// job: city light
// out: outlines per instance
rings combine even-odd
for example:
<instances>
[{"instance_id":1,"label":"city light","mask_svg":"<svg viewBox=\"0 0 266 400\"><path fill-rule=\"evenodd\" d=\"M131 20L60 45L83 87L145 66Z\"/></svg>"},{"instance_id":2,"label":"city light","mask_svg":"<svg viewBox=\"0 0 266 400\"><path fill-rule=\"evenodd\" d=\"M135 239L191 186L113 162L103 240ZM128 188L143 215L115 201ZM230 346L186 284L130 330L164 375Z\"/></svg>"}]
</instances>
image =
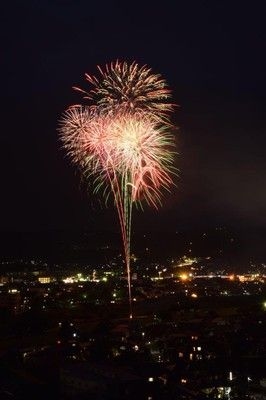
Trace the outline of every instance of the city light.
<instances>
[{"instance_id":1,"label":"city light","mask_svg":"<svg viewBox=\"0 0 266 400\"><path fill-rule=\"evenodd\" d=\"M189 277L188 274L184 273L180 275L180 279L184 281L188 280Z\"/></svg>"}]
</instances>

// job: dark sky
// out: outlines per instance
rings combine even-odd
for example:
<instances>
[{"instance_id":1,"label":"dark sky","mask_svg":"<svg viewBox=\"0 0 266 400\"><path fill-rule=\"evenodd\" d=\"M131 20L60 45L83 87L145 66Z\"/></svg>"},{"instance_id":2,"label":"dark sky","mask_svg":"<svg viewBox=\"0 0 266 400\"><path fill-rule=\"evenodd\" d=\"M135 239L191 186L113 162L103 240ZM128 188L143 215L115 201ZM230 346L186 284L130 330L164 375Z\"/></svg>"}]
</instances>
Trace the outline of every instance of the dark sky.
<instances>
[{"instance_id":1,"label":"dark sky","mask_svg":"<svg viewBox=\"0 0 266 400\"><path fill-rule=\"evenodd\" d=\"M179 153L177 164L180 171L177 186L172 195L165 198L163 209L155 214L149 210L135 216L136 226L159 226L169 229L187 226L225 224L247 227L264 227L266 223L266 159L265 155L266 141L263 103L265 84L265 73L263 62L265 37L263 1L209 1L197 0L152 2L141 1L39 0L11 1L1 4L1 89L2 107L1 152L1 231L35 231L51 229L93 228L112 221L112 210L96 211L81 187L79 177L60 149L56 128L60 115L68 105L80 102L80 96L71 89L73 85L85 87L84 72L95 73L97 64L102 65L116 59L131 61L149 65L154 71L162 74L172 88L175 102L180 105L173 117L178 126L177 140Z\"/></svg>"}]
</instances>

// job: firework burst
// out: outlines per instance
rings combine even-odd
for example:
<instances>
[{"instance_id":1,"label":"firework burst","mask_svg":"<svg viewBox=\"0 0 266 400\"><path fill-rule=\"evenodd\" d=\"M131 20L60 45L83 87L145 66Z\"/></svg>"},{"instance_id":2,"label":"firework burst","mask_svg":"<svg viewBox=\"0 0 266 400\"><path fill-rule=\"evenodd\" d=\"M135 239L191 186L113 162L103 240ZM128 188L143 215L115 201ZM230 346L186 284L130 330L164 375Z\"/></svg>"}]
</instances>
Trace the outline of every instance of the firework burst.
<instances>
[{"instance_id":1,"label":"firework burst","mask_svg":"<svg viewBox=\"0 0 266 400\"><path fill-rule=\"evenodd\" d=\"M99 76L85 74L86 79L93 88L88 91L75 87L74 89L80 91L84 94L84 98L95 104L101 106L101 109L112 111L118 107L128 111L147 111L154 119L167 121L169 112L173 111L174 105L169 102L171 96L171 92L167 85L166 81L158 74L153 74L150 68L145 65L140 67L136 62L130 63L117 61L114 63L106 64L105 68L98 66Z\"/></svg>"},{"instance_id":2,"label":"firework burst","mask_svg":"<svg viewBox=\"0 0 266 400\"><path fill-rule=\"evenodd\" d=\"M157 206L160 201L163 189L169 189L172 183L172 176L175 171L173 164L174 156L174 147L175 145L173 135L169 133L165 127L160 127L151 119L150 115L144 112L130 113L126 113L122 112L113 117L110 124L109 138L113 137L111 145L113 152L113 158L116 162L117 173L122 176L127 174L128 178L128 185L131 186L132 202L142 202L143 200L150 205Z\"/></svg>"},{"instance_id":3,"label":"firework burst","mask_svg":"<svg viewBox=\"0 0 266 400\"><path fill-rule=\"evenodd\" d=\"M130 64L117 62L104 70L100 70L102 80L86 75L95 88L86 95L93 103L85 106L72 106L64 113L60 123L60 137L66 151L72 162L80 168L83 176L87 179L92 178L96 194L100 192L107 201L112 193L118 214L123 241L128 282L130 317L132 317L130 253L132 211L133 203L142 205L143 201L156 207L160 204L163 191L170 190L175 172L174 162L175 152L175 141L170 129L170 124L164 119L173 106L165 102L169 97L169 92L164 81L157 75L151 74L151 70L146 67L139 68L136 63Z\"/></svg>"},{"instance_id":4,"label":"firework burst","mask_svg":"<svg viewBox=\"0 0 266 400\"><path fill-rule=\"evenodd\" d=\"M60 135L63 145L72 161L82 169L82 173L88 177L93 176L96 184L95 188L96 192L103 186L106 194L108 186L111 192L116 180L123 180L127 174L127 185L131 187L132 201L137 202L145 201L150 205L158 206L164 188L168 190L173 182L172 177L175 172L175 168L173 164L175 153L174 149L175 145L173 135L169 133L166 127L158 126L147 112L137 112L133 114L118 110L111 115L99 113L87 107L76 106L68 109L64 114L61 120Z\"/></svg>"}]
</instances>

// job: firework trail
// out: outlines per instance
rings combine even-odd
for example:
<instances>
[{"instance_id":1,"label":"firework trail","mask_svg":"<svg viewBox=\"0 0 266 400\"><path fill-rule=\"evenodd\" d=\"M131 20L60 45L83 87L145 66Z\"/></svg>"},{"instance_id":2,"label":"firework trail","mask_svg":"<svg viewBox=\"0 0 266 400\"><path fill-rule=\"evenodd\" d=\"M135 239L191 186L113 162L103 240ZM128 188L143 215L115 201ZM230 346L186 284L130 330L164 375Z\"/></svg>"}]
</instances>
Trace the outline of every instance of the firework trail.
<instances>
[{"instance_id":1,"label":"firework trail","mask_svg":"<svg viewBox=\"0 0 266 400\"><path fill-rule=\"evenodd\" d=\"M158 208L164 190L169 190L173 182L172 178L175 173L174 161L175 153L175 145L174 138L169 129L169 124L166 120L166 112L171 110L172 106L163 101L169 97L169 90L165 88L165 81L159 80L158 75L152 75L146 67L139 68L137 64L116 64L106 67L105 73L100 69L103 81L90 77L91 82L95 87L90 93L91 105L70 107L64 114L60 122L60 135L64 148L74 164L78 166L87 179L93 179L95 192L102 194L106 201L113 195L114 202L117 209L122 235L127 273L130 311L130 317L132 318L131 280L130 265L130 254L132 210L133 203L142 205L143 201ZM129 93L128 98L124 101L123 93ZM128 86L131 81L131 92L128 91Z\"/></svg>"}]
</instances>

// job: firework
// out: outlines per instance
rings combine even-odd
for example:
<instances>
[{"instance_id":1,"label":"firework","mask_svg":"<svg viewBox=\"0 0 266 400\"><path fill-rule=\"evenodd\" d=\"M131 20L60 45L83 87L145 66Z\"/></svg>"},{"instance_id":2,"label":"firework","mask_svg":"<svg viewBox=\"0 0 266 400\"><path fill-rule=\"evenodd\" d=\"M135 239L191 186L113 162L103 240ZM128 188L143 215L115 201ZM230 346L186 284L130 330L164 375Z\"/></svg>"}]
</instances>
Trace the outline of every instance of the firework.
<instances>
[{"instance_id":1,"label":"firework","mask_svg":"<svg viewBox=\"0 0 266 400\"><path fill-rule=\"evenodd\" d=\"M106 201L113 195L114 202L118 213L123 242L128 282L130 313L132 318L130 255L130 244L132 213L133 204L147 203L158 208L164 190L169 190L173 182L172 178L175 173L174 163L175 149L174 137L169 130L169 123L162 124L164 112L171 110L158 99L167 98L169 91L162 86L161 92L157 91L164 81L158 80L158 76L152 75L146 67L139 68L137 64L116 63L104 72L100 70L104 80L104 84L92 77L88 78L95 87L90 98L97 101L91 105L70 107L64 114L61 120L60 135L64 148L74 164L78 166L87 179L92 178L96 192L102 194ZM119 99L118 92L119 81L121 85L121 93L125 90L127 84L132 89L124 103L122 94ZM107 82L113 82L112 89ZM123 85L120 81L119 75L123 81ZM140 82L141 76L145 81Z\"/></svg>"},{"instance_id":2,"label":"firework","mask_svg":"<svg viewBox=\"0 0 266 400\"><path fill-rule=\"evenodd\" d=\"M143 112L134 113L134 114L121 112L113 117L110 124L109 138L112 137L113 159L116 159L116 166L117 170L120 175L128 175L128 183L131 187L132 200L133 202L145 200L149 204L156 206L160 201L162 189L168 189L172 183L172 173L174 173L173 161L174 157L174 143L173 136L168 132L166 128L157 126L147 113Z\"/></svg>"},{"instance_id":3,"label":"firework","mask_svg":"<svg viewBox=\"0 0 266 400\"><path fill-rule=\"evenodd\" d=\"M112 111L118 107L128 111L148 111L151 116L157 120L162 120L166 121L168 115L173 109L174 105L168 102L171 97L171 92L168 87L166 81L158 74L153 74L150 68L145 65L140 67L136 62L130 63L116 61L115 63L107 64L104 69L98 66L99 76L85 74L86 79L93 88L88 91L75 87L75 89L83 93L85 99L89 100L92 104L96 104L100 106L102 110Z\"/></svg>"}]
</instances>

